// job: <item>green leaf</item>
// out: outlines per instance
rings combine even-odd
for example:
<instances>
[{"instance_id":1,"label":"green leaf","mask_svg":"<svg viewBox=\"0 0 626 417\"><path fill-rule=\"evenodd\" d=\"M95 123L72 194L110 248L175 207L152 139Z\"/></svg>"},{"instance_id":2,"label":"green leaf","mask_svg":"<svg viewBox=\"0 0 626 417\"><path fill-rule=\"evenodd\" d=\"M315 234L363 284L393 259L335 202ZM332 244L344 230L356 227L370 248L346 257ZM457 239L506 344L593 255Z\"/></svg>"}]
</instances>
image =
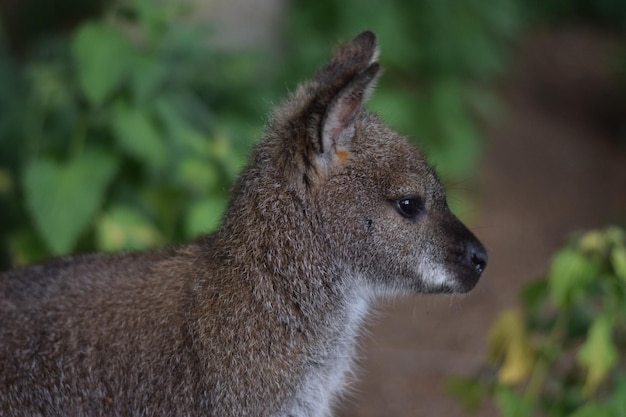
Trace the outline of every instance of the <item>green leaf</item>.
<instances>
[{"instance_id":1,"label":"green leaf","mask_svg":"<svg viewBox=\"0 0 626 417\"><path fill-rule=\"evenodd\" d=\"M616 246L612 248L611 255L611 263L616 275L621 279L624 284L626 284L626 247L622 246Z\"/></svg>"},{"instance_id":2,"label":"green leaf","mask_svg":"<svg viewBox=\"0 0 626 417\"><path fill-rule=\"evenodd\" d=\"M107 251L145 249L156 245L162 243L163 239L156 227L150 222L140 213L132 208L123 206L114 206L101 217L97 225L97 240L99 249Z\"/></svg>"},{"instance_id":3,"label":"green leaf","mask_svg":"<svg viewBox=\"0 0 626 417\"><path fill-rule=\"evenodd\" d=\"M34 161L27 165L24 174L23 185L27 206L41 237L55 254L67 254L73 249L80 235L89 225L103 200L106 189L116 172L117 162L111 155L91 151L83 153L67 163L62 165L49 159L43 159Z\"/></svg>"},{"instance_id":4,"label":"green leaf","mask_svg":"<svg viewBox=\"0 0 626 417\"><path fill-rule=\"evenodd\" d=\"M132 55L128 41L118 29L101 23L87 23L78 30L73 39L72 48L73 55L77 65L79 82L84 93L91 103L97 105L103 102L121 82L126 74L128 58Z\"/></svg>"},{"instance_id":5,"label":"green leaf","mask_svg":"<svg viewBox=\"0 0 626 417\"><path fill-rule=\"evenodd\" d=\"M175 101L165 98L159 98L154 104L156 113L160 122L163 124L165 130L170 137L175 138L176 145L185 148L196 156L212 156L209 147L209 140L206 133L193 126L182 108L177 105Z\"/></svg>"},{"instance_id":6,"label":"green leaf","mask_svg":"<svg viewBox=\"0 0 626 417\"><path fill-rule=\"evenodd\" d=\"M606 405L594 402L590 402L585 404L579 408L573 413L568 416L570 417L612 417L612 412L611 414Z\"/></svg>"},{"instance_id":7,"label":"green leaf","mask_svg":"<svg viewBox=\"0 0 626 417\"><path fill-rule=\"evenodd\" d=\"M192 157L182 159L179 163L177 171L179 182L189 189L200 193L205 194L217 184L219 179L219 174L214 164L207 161Z\"/></svg>"},{"instance_id":8,"label":"green leaf","mask_svg":"<svg viewBox=\"0 0 626 417\"><path fill-rule=\"evenodd\" d=\"M621 373L616 376L614 383L614 388L612 392L611 397L608 404L612 412L612 416L626 416L626 375Z\"/></svg>"},{"instance_id":9,"label":"green leaf","mask_svg":"<svg viewBox=\"0 0 626 417\"><path fill-rule=\"evenodd\" d=\"M497 386L494 395L494 399L501 413L502 417L531 417L534 407L533 402L529 399L524 398L522 395L511 388L506 386Z\"/></svg>"},{"instance_id":10,"label":"green leaf","mask_svg":"<svg viewBox=\"0 0 626 417\"><path fill-rule=\"evenodd\" d=\"M237 149L232 146L233 138L226 133L228 132L218 131L210 144L209 148L212 156L219 160L221 166L228 175L230 181L234 180L245 164L246 160L242 155L241 150Z\"/></svg>"},{"instance_id":11,"label":"green leaf","mask_svg":"<svg viewBox=\"0 0 626 417\"><path fill-rule=\"evenodd\" d=\"M611 243L615 245L622 246L626 245L626 231L622 227L616 226L611 226L607 228L606 233L607 238Z\"/></svg>"},{"instance_id":12,"label":"green leaf","mask_svg":"<svg viewBox=\"0 0 626 417\"><path fill-rule=\"evenodd\" d=\"M209 197L191 205L188 211L186 219L186 231L188 236L191 237L214 230L219 224L226 207L226 199L215 197Z\"/></svg>"},{"instance_id":13,"label":"green leaf","mask_svg":"<svg viewBox=\"0 0 626 417\"><path fill-rule=\"evenodd\" d=\"M160 168L164 166L167 160L167 150L162 135L147 112L140 107L130 106L123 104L119 104L113 109L112 116L112 125L115 136L119 145L127 154L136 158L154 168Z\"/></svg>"},{"instance_id":14,"label":"green leaf","mask_svg":"<svg viewBox=\"0 0 626 417\"><path fill-rule=\"evenodd\" d=\"M585 368L587 372L584 386L583 388L586 395L592 395L608 373L616 364L618 357L617 350L612 340L613 320L607 315L603 315L596 318L593 322L589 330L587 338L581 347L577 354L577 360L579 364Z\"/></svg>"},{"instance_id":15,"label":"green leaf","mask_svg":"<svg viewBox=\"0 0 626 417\"><path fill-rule=\"evenodd\" d=\"M549 278L549 285L551 296L556 305L560 307L568 307L583 293L587 287L597 276L600 270L600 264L597 259L586 256L575 248L567 247L558 251L553 258Z\"/></svg>"},{"instance_id":16,"label":"green leaf","mask_svg":"<svg viewBox=\"0 0 626 417\"><path fill-rule=\"evenodd\" d=\"M545 279L539 279L526 283L522 288L520 292L520 297L527 309L533 312L539 309L546 299L548 295L548 281Z\"/></svg>"},{"instance_id":17,"label":"green leaf","mask_svg":"<svg viewBox=\"0 0 626 417\"><path fill-rule=\"evenodd\" d=\"M134 57L130 71L131 85L137 101L142 102L154 96L158 89L163 83L168 75L167 71L168 67L154 56L146 55L138 55Z\"/></svg>"}]
</instances>

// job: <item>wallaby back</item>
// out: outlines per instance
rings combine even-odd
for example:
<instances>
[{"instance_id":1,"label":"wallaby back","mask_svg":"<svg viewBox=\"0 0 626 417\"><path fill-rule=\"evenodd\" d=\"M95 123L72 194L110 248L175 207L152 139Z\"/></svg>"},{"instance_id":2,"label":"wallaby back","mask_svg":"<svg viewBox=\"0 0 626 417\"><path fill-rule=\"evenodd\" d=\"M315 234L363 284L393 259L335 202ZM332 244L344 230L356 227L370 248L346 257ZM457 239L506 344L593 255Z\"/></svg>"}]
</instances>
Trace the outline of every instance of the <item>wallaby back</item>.
<instances>
[{"instance_id":1,"label":"wallaby back","mask_svg":"<svg viewBox=\"0 0 626 417\"><path fill-rule=\"evenodd\" d=\"M447 208L443 188L420 152L361 107L374 87L379 72L375 35L366 31L337 49L328 64L310 81L302 84L274 114L263 139L252 151L249 162L234 185L229 205L219 230L192 243L164 250L69 257L3 273L0 285L0 415L81 416L330 416L332 403L342 391L352 365L358 333L372 301L379 295L425 292L467 292L475 285L487 262L484 248Z\"/></svg>"}]
</instances>

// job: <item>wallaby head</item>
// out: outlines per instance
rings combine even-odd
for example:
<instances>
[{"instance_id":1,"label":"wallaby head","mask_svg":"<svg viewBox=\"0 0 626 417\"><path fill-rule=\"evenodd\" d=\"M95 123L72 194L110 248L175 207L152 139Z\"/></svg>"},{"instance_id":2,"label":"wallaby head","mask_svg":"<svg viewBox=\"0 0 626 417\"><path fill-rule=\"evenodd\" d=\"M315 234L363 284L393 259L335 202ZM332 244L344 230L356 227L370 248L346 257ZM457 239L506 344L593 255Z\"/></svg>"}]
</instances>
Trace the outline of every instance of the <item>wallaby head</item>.
<instances>
[{"instance_id":1,"label":"wallaby head","mask_svg":"<svg viewBox=\"0 0 626 417\"><path fill-rule=\"evenodd\" d=\"M226 223L235 222L238 227L247 222L275 223L287 239L296 229L301 235L292 237L303 244L302 251L313 251L311 262L331 262L374 293L421 292L466 292L473 288L486 266L487 256L484 248L474 236L448 209L444 190L434 171L418 149L386 126L373 114L363 109L363 105L373 90L380 71L375 35L367 30L336 50L330 62L310 81L301 85L286 103L276 110L265 139L254 151L249 165L236 187ZM296 253L282 253L292 260ZM261 214L250 206L263 207Z\"/></svg>"},{"instance_id":2,"label":"wallaby head","mask_svg":"<svg viewBox=\"0 0 626 417\"><path fill-rule=\"evenodd\" d=\"M422 154L405 139L388 128L362 106L372 91L380 71L374 34L366 31L336 50L329 63L310 81L302 84L272 117L263 140L252 151L250 159L233 188L229 205L218 231L187 244L165 250L70 257L7 272L0 277L0 415L144 416L165 415L214 416L329 416L333 399L342 391L354 356L357 336L371 300L377 295L426 292L439 293L467 292L476 284L487 263L485 248L448 209L443 188Z\"/></svg>"}]
</instances>

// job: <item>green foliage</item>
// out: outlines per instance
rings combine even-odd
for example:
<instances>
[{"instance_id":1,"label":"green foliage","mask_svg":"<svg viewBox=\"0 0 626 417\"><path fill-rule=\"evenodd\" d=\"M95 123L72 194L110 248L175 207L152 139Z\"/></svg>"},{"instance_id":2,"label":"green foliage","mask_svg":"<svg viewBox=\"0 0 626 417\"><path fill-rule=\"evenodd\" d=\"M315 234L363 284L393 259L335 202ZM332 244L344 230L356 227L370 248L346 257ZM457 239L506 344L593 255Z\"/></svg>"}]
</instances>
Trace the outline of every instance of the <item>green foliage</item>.
<instances>
[{"instance_id":1,"label":"green foliage","mask_svg":"<svg viewBox=\"0 0 626 417\"><path fill-rule=\"evenodd\" d=\"M624 278L624 261L626 257L626 231L622 228L614 226L606 229L587 232L556 253L547 276L526 286L521 293L524 310L504 311L494 322L490 331L489 348L484 370L474 378L454 377L449 380L449 391L470 413L479 410L482 399L492 397L503 417L542 415L551 417L574 416L616 417L626 415L626 368L619 355L626 349L626 282ZM462 391L461 386L471 387Z\"/></svg>"},{"instance_id":2,"label":"green foliage","mask_svg":"<svg viewBox=\"0 0 626 417\"><path fill-rule=\"evenodd\" d=\"M590 283L593 282L599 271L600 265L599 260L595 259L590 259L586 254L581 252L576 248L569 247L561 250L555 254L552 263L550 274L553 278L548 281L548 286L550 294L556 305L560 308L566 308L571 305L580 297L584 295L584 292Z\"/></svg>"},{"instance_id":3,"label":"green foliage","mask_svg":"<svg viewBox=\"0 0 626 417\"><path fill-rule=\"evenodd\" d=\"M62 165L53 160L47 159L32 160L25 168L23 189L26 199L26 203L40 234L55 254L63 254L71 251L80 234L88 225L103 201L105 193L116 171L117 161L107 153L90 151L81 152L76 158Z\"/></svg>"},{"instance_id":4,"label":"green foliage","mask_svg":"<svg viewBox=\"0 0 626 417\"><path fill-rule=\"evenodd\" d=\"M242 51L226 52L207 45L211 35L207 28L190 22L179 3L139 0L124 8L115 8L101 19L85 22L66 38L56 38L42 43L18 63L0 42L0 75L3 79L0 100L0 235L5 245L2 262L27 263L46 256L66 254L78 250L112 250L146 248L168 241L187 239L216 227L225 208L227 191L260 127L269 102L267 90L260 87L270 82L262 76L268 67L254 54Z\"/></svg>"},{"instance_id":5,"label":"green foliage","mask_svg":"<svg viewBox=\"0 0 626 417\"><path fill-rule=\"evenodd\" d=\"M128 58L132 55L133 50L128 39L121 31L114 27L93 22L85 24L74 36L72 43L72 53L78 72L79 85L87 99L94 105L100 105L119 86L128 70L130 63Z\"/></svg>"}]
</instances>

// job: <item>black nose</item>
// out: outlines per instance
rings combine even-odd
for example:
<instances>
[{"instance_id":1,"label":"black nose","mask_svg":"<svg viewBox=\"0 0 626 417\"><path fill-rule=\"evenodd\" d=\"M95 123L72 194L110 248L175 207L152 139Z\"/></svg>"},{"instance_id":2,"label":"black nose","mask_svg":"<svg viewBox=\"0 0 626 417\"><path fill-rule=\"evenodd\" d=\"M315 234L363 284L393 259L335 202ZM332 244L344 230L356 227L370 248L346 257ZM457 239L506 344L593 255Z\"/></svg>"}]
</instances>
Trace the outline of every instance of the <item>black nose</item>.
<instances>
[{"instance_id":1,"label":"black nose","mask_svg":"<svg viewBox=\"0 0 626 417\"><path fill-rule=\"evenodd\" d=\"M486 267L488 257L485 249L483 245L478 241L470 243L467 249L467 255L471 264L478 274L482 274Z\"/></svg>"}]
</instances>

